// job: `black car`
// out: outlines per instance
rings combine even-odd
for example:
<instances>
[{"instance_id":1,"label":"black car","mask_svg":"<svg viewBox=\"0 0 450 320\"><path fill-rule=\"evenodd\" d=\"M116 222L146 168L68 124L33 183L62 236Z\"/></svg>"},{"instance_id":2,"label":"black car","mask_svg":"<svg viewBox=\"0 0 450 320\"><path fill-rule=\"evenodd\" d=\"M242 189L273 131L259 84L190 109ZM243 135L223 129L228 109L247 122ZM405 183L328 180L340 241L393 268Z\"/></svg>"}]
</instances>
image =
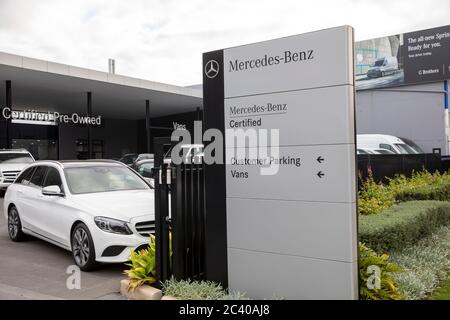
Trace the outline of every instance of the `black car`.
<instances>
[{"instance_id":1,"label":"black car","mask_svg":"<svg viewBox=\"0 0 450 320\"><path fill-rule=\"evenodd\" d=\"M135 162L132 166L132 168L138 172L139 174L145 178L153 178L152 175L152 169L154 166L154 160L152 159L146 159Z\"/></svg>"}]
</instances>

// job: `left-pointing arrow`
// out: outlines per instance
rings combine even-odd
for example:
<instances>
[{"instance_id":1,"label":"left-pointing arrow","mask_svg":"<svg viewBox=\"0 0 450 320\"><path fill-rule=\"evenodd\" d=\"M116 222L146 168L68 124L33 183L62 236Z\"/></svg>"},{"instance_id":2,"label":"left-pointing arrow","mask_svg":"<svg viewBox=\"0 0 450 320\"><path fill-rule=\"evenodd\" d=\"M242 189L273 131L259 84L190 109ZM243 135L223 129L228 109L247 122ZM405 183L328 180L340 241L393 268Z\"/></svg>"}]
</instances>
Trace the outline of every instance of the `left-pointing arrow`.
<instances>
[{"instance_id":1,"label":"left-pointing arrow","mask_svg":"<svg viewBox=\"0 0 450 320\"><path fill-rule=\"evenodd\" d=\"M325 175L322 171L319 171L317 174L318 177L321 178Z\"/></svg>"}]
</instances>

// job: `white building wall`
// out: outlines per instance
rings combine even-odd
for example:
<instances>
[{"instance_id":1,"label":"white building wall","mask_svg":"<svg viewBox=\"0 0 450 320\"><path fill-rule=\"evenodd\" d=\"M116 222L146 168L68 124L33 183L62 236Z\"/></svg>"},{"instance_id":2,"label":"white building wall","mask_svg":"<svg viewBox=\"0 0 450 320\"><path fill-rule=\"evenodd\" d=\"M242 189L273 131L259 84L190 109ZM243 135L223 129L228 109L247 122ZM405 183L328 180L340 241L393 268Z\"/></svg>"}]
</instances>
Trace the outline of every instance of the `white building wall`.
<instances>
[{"instance_id":1,"label":"white building wall","mask_svg":"<svg viewBox=\"0 0 450 320\"><path fill-rule=\"evenodd\" d=\"M449 154L446 121L446 113L444 107L444 82L439 82L419 85L398 87L385 89L356 91L356 112L357 134L388 134L400 137L409 138L419 145L426 152L432 152L432 148L441 148L443 154Z\"/></svg>"}]
</instances>

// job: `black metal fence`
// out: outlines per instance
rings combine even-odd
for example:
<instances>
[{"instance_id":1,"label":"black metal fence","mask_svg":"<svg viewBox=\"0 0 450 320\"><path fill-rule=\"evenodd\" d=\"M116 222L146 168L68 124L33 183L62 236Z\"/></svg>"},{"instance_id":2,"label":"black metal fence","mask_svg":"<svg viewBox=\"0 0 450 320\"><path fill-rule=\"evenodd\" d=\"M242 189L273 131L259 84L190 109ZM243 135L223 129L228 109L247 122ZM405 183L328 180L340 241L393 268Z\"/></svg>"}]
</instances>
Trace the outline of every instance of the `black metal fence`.
<instances>
[{"instance_id":1,"label":"black metal fence","mask_svg":"<svg viewBox=\"0 0 450 320\"><path fill-rule=\"evenodd\" d=\"M440 151L435 153L425 154L392 154L387 155L381 154L370 154L358 155L358 169L359 181L364 181L371 175L376 182L386 182L387 179L402 174L407 176L411 175L413 171L421 171L425 169L430 172L440 171L442 170L441 157Z\"/></svg>"},{"instance_id":2,"label":"black metal fence","mask_svg":"<svg viewBox=\"0 0 450 320\"><path fill-rule=\"evenodd\" d=\"M182 164L173 166L172 173L171 206L172 210L173 276L177 279L190 279L201 280L204 276L204 258L205 244L204 227L205 217L204 194L204 164Z\"/></svg>"},{"instance_id":3,"label":"black metal fence","mask_svg":"<svg viewBox=\"0 0 450 320\"><path fill-rule=\"evenodd\" d=\"M442 156L441 160L441 172L448 172L450 169L450 156L446 155L447 156Z\"/></svg>"},{"instance_id":4,"label":"black metal fence","mask_svg":"<svg viewBox=\"0 0 450 320\"><path fill-rule=\"evenodd\" d=\"M157 281L165 281L172 276L177 279L192 279L199 280L204 279L204 264L205 238L204 231L205 217L204 194L204 164L198 163L185 163L176 165L164 159L164 155L171 149L172 143L166 138L155 138L155 167L153 171L155 182L155 225Z\"/></svg>"},{"instance_id":5,"label":"black metal fence","mask_svg":"<svg viewBox=\"0 0 450 320\"><path fill-rule=\"evenodd\" d=\"M164 281L173 276L177 279L205 279L205 189L205 165L197 163L185 163L178 165L173 164L166 155L174 144L169 138L154 138L155 167L153 171L153 175L155 182L155 225L157 281ZM359 184L371 175L375 181L385 181L389 178L401 174L408 176L414 171L420 171L424 169L433 172L442 170L441 153L437 152L429 154L405 155L358 155L358 162Z\"/></svg>"},{"instance_id":6,"label":"black metal fence","mask_svg":"<svg viewBox=\"0 0 450 320\"><path fill-rule=\"evenodd\" d=\"M171 265L172 263L170 253L170 231L171 226L169 201L170 197L170 187L171 181L170 172L168 164L164 162L164 157L167 150L171 148L171 142L169 138L154 138L154 165L153 174L155 190L154 194L155 198L155 232L156 248L155 252L156 268L156 277L158 281L164 281L170 278L171 272Z\"/></svg>"}]
</instances>

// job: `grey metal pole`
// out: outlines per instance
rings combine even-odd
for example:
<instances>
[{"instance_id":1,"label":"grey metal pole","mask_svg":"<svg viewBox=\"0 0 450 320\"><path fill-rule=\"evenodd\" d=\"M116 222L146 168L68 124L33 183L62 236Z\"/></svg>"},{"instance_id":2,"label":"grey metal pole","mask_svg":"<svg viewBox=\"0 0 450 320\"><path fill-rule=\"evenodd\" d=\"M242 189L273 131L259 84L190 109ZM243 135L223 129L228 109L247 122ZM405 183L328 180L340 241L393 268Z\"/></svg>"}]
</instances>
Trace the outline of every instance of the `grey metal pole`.
<instances>
[{"instance_id":1,"label":"grey metal pole","mask_svg":"<svg viewBox=\"0 0 450 320\"><path fill-rule=\"evenodd\" d=\"M149 153L151 152L151 137L150 118L150 101L148 100L146 100L146 134L147 148L146 152Z\"/></svg>"},{"instance_id":2,"label":"grey metal pole","mask_svg":"<svg viewBox=\"0 0 450 320\"><path fill-rule=\"evenodd\" d=\"M87 124L88 132L88 155L88 159L92 159L93 157L92 137L92 127L90 123ZM88 117L92 117L92 92L87 92L87 113Z\"/></svg>"},{"instance_id":3,"label":"grey metal pole","mask_svg":"<svg viewBox=\"0 0 450 320\"><path fill-rule=\"evenodd\" d=\"M11 112L12 110L12 84L11 80L6 80L6 107L10 109ZM12 143L11 144L10 134L10 124L11 120L9 119L5 119L5 124L6 136L5 134L6 140L6 148L10 150Z\"/></svg>"}]
</instances>

